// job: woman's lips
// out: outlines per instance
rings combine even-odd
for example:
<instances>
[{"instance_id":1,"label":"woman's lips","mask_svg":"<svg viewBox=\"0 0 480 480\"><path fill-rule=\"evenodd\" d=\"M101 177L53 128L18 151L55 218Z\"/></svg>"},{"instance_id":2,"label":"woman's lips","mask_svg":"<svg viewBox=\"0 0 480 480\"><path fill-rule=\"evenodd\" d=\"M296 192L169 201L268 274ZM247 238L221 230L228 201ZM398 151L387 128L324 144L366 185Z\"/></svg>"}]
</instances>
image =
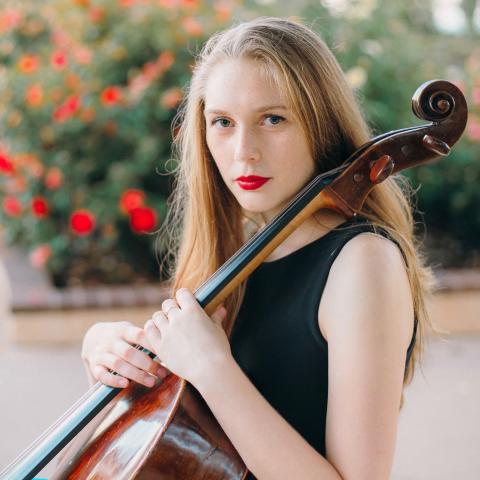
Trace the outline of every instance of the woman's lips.
<instances>
[{"instance_id":1,"label":"woman's lips","mask_svg":"<svg viewBox=\"0 0 480 480\"><path fill-rule=\"evenodd\" d=\"M240 187L245 190L254 190L259 188L271 178L262 177L258 176L242 176L235 179Z\"/></svg>"}]
</instances>

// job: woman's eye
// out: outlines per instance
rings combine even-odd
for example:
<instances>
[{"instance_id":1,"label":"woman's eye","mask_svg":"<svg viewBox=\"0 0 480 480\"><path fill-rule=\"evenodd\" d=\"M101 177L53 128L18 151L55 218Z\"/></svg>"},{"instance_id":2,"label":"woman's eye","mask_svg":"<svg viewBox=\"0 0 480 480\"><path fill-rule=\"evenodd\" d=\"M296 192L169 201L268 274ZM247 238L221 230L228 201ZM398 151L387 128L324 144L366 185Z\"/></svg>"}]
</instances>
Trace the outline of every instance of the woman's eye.
<instances>
[{"instance_id":1,"label":"woman's eye","mask_svg":"<svg viewBox=\"0 0 480 480\"><path fill-rule=\"evenodd\" d=\"M271 119L271 125L276 125L280 123L281 123L281 121L285 120L284 117L277 115L268 115L264 118L267 119Z\"/></svg>"},{"instance_id":2,"label":"woman's eye","mask_svg":"<svg viewBox=\"0 0 480 480\"><path fill-rule=\"evenodd\" d=\"M221 128L227 128L232 126L231 121L228 119L224 117L220 117L215 119L211 122L211 125L216 126L218 125ZM265 115L264 119L270 119L270 125L276 125L280 123L285 120L285 118L281 116L277 115Z\"/></svg>"},{"instance_id":3,"label":"woman's eye","mask_svg":"<svg viewBox=\"0 0 480 480\"><path fill-rule=\"evenodd\" d=\"M220 127L225 128L229 127L230 125L230 120L227 119L222 117L223 118L218 118L212 121L211 124L214 125L220 125Z\"/></svg>"}]
</instances>

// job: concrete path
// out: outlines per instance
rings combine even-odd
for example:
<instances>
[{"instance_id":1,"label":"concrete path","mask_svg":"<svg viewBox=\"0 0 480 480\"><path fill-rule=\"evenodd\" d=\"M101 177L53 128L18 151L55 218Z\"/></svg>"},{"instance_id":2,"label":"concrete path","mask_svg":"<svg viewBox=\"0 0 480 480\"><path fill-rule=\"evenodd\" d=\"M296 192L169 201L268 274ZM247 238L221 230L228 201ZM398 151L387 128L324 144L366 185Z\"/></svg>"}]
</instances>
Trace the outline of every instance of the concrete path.
<instances>
[{"instance_id":1,"label":"concrete path","mask_svg":"<svg viewBox=\"0 0 480 480\"><path fill-rule=\"evenodd\" d=\"M392 480L478 480L480 476L480 335L450 336L443 340L436 339L429 343L422 373L418 368L413 382L405 391L405 406L400 416L396 455ZM0 351L0 427L2 434L0 445L0 468L6 465L85 392L87 384L79 355L79 346L62 348L28 347L9 346Z\"/></svg>"}]
</instances>

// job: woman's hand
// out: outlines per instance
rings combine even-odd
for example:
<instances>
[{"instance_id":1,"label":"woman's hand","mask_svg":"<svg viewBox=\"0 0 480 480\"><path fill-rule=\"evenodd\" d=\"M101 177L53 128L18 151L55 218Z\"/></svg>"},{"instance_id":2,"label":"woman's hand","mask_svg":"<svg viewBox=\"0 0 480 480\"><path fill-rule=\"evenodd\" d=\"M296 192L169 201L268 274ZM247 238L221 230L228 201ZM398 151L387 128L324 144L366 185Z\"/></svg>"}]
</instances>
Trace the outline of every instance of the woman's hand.
<instances>
[{"instance_id":1,"label":"woman's hand","mask_svg":"<svg viewBox=\"0 0 480 480\"><path fill-rule=\"evenodd\" d=\"M146 337L144 330L128 322L102 322L92 326L85 335L83 342L81 355L90 378L91 383L98 381L113 387L121 388L129 386L129 380L133 380L151 388L156 382L156 377L163 378L169 373L166 369L150 358L146 353L134 348L137 344L151 351L151 347ZM110 370L116 371L116 376Z\"/></svg>"},{"instance_id":2,"label":"woman's hand","mask_svg":"<svg viewBox=\"0 0 480 480\"><path fill-rule=\"evenodd\" d=\"M231 350L227 335L222 327L226 312L225 308L221 305L210 318L200 305L191 291L186 288L181 288L176 293L176 299L167 299L162 304L162 310L154 313L151 319L146 322L144 329L147 340L163 365L175 374L185 379L194 385L207 374L211 366L220 364L231 356Z\"/></svg>"}]
</instances>

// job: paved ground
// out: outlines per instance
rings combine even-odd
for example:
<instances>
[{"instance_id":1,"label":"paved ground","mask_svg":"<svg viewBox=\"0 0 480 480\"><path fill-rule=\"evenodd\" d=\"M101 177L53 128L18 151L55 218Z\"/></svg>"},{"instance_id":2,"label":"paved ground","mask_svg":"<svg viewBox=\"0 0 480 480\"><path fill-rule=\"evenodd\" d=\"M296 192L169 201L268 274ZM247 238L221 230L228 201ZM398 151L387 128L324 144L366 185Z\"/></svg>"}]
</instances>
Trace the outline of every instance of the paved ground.
<instances>
[{"instance_id":1,"label":"paved ground","mask_svg":"<svg viewBox=\"0 0 480 480\"><path fill-rule=\"evenodd\" d=\"M414 381L405 391L405 405L400 417L396 456L392 480L478 480L480 476L480 335L451 336L444 340L433 340L428 347L423 373L418 369ZM10 347L0 350L0 424L3 435L0 445L0 467L3 467L70 406L88 388L79 356L79 347L56 348L28 347Z\"/></svg>"},{"instance_id":2,"label":"paved ground","mask_svg":"<svg viewBox=\"0 0 480 480\"><path fill-rule=\"evenodd\" d=\"M392 480L479 480L480 474L480 334L475 335L451 336L443 340L432 341L427 350L423 371L418 370L412 383L405 391L405 405L400 416L396 455Z\"/></svg>"}]
</instances>

